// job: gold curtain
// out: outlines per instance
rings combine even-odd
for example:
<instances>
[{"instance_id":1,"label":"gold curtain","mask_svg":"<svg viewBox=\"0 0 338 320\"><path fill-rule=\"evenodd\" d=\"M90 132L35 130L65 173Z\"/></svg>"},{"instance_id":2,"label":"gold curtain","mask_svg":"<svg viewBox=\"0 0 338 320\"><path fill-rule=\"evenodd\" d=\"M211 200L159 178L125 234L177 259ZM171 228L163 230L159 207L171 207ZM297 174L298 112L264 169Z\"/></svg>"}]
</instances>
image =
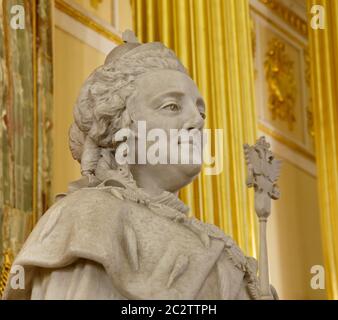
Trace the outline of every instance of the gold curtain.
<instances>
[{"instance_id":1,"label":"gold curtain","mask_svg":"<svg viewBox=\"0 0 338 320\"><path fill-rule=\"evenodd\" d=\"M141 42L160 41L175 51L196 82L205 100L207 107L206 128L223 129L223 170L221 174L209 176L202 173L194 183L182 190L180 197L191 207L192 213L203 221L216 224L233 237L247 254L257 256L257 233L252 192L248 192L245 184L246 170L243 152L243 143L253 143L256 138L256 122L251 41L250 34L249 4L247 0L131 0L133 11L133 19L135 31Z\"/></svg>"},{"instance_id":2,"label":"gold curtain","mask_svg":"<svg viewBox=\"0 0 338 320\"><path fill-rule=\"evenodd\" d=\"M308 3L309 13L312 5L322 5L324 8L324 14L325 24L324 29L315 29L309 28L310 56L312 79L312 99L314 116L316 152L318 188L321 216L321 224L323 248L326 274L326 286L329 299L338 299L338 59L338 1L326 0L310 0Z\"/></svg>"}]
</instances>

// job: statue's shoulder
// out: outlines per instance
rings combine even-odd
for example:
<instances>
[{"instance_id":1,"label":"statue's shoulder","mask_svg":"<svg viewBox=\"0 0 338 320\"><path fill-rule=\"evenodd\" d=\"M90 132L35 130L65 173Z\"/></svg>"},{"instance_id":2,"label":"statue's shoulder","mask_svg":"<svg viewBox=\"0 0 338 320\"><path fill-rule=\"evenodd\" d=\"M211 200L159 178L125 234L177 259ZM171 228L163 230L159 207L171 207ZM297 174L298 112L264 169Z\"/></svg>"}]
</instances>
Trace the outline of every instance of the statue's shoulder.
<instances>
[{"instance_id":1,"label":"statue's shoulder","mask_svg":"<svg viewBox=\"0 0 338 320\"><path fill-rule=\"evenodd\" d=\"M87 257L95 261L100 262L100 257L106 256L107 252L111 246L112 241L112 237L118 237L122 226L123 220L119 216L123 215L123 210L126 205L124 201L119 199L115 196L105 190L93 188L85 188L74 192L57 201L40 219L25 243L15 262L24 265L34 265L44 267L58 267L66 265L79 258L83 258Z\"/></svg>"},{"instance_id":2,"label":"statue's shoulder","mask_svg":"<svg viewBox=\"0 0 338 320\"><path fill-rule=\"evenodd\" d=\"M83 188L69 194L56 202L43 216L51 216L60 213L65 220L76 222L82 219L93 219L98 220L106 217L107 215L112 216L118 214L120 208L124 206L125 202L123 198L117 196L111 192L111 188Z\"/></svg>"},{"instance_id":3,"label":"statue's shoulder","mask_svg":"<svg viewBox=\"0 0 338 320\"><path fill-rule=\"evenodd\" d=\"M85 188L74 192L57 201L42 217L36 228L41 235L40 238L46 237L52 230L61 229L63 230L68 229L74 232L81 230L81 227L88 225L90 223L95 223L95 225L105 224L108 218L115 218L119 213L120 209L124 206L124 202L111 194L108 190L92 188Z\"/></svg>"},{"instance_id":4,"label":"statue's shoulder","mask_svg":"<svg viewBox=\"0 0 338 320\"><path fill-rule=\"evenodd\" d=\"M55 209L61 206L64 210L77 211L76 208L81 208L83 212L91 211L93 208L96 212L98 204L102 209L108 208L112 203L117 205L121 202L119 198L113 195L110 188L94 188L83 188L69 194L63 197L54 204L46 213Z\"/></svg>"}]
</instances>

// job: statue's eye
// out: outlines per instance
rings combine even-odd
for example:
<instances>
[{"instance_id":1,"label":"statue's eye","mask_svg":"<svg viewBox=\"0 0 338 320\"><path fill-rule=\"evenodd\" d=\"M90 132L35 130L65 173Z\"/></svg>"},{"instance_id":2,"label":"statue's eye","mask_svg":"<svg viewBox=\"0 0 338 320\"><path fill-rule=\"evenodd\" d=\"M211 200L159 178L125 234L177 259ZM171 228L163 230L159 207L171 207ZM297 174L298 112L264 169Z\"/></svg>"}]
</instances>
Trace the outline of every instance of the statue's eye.
<instances>
[{"instance_id":1,"label":"statue's eye","mask_svg":"<svg viewBox=\"0 0 338 320\"><path fill-rule=\"evenodd\" d=\"M202 112L200 112L201 117L204 119L206 119L206 114Z\"/></svg>"},{"instance_id":2,"label":"statue's eye","mask_svg":"<svg viewBox=\"0 0 338 320\"><path fill-rule=\"evenodd\" d=\"M166 105L162 108L168 110L175 112L181 111L180 110L180 106L174 103L171 103Z\"/></svg>"}]
</instances>

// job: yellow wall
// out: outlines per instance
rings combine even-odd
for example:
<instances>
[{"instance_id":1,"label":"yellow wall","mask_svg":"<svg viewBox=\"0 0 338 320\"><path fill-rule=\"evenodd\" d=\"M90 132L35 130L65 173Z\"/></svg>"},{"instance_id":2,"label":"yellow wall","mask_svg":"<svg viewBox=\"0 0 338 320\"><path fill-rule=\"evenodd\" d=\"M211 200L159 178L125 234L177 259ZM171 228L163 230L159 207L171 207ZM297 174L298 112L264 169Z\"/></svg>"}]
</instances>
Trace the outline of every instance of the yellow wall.
<instances>
[{"instance_id":1,"label":"yellow wall","mask_svg":"<svg viewBox=\"0 0 338 320\"><path fill-rule=\"evenodd\" d=\"M277 290L281 299L326 299L325 290L313 290L310 285L310 280L313 275L310 272L311 267L318 264L323 265L320 229L319 210L317 195L316 178L301 170L278 155L283 161L281 176L278 184L281 190L281 199L273 202L273 207L271 216L269 220L268 232L269 260L270 268L271 282Z\"/></svg>"},{"instance_id":2,"label":"yellow wall","mask_svg":"<svg viewBox=\"0 0 338 320\"><path fill-rule=\"evenodd\" d=\"M98 4L96 10L91 4L91 0L73 0L73 1L91 14L102 20L107 23L113 25L117 29L123 31L128 28L131 29L132 21L132 14L129 0L116 0L118 1L110 0L101 0ZM117 14L114 12L117 11Z\"/></svg>"},{"instance_id":3,"label":"yellow wall","mask_svg":"<svg viewBox=\"0 0 338 320\"><path fill-rule=\"evenodd\" d=\"M52 187L52 194L54 195L58 193L67 191L67 187L68 183L80 177L80 166L72 157L68 145L68 130L73 120L72 110L81 86L90 73L97 67L103 63L105 58L103 54L89 46L67 33L56 27L54 29L54 43L55 47L54 56L54 112L53 117L54 121L53 128L53 132Z\"/></svg>"},{"instance_id":4,"label":"yellow wall","mask_svg":"<svg viewBox=\"0 0 338 320\"><path fill-rule=\"evenodd\" d=\"M132 29L132 14L131 5L129 0L119 0L118 3L118 24L117 26L120 31L123 31L127 29Z\"/></svg>"}]
</instances>

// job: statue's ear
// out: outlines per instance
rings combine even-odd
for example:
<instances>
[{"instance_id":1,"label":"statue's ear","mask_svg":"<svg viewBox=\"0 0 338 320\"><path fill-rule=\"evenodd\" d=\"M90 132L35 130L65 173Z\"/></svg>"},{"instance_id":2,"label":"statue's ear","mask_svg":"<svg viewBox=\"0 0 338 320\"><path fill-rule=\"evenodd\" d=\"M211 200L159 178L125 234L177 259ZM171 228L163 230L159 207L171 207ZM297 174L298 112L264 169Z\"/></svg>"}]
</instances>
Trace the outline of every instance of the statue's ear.
<instances>
[{"instance_id":1,"label":"statue's ear","mask_svg":"<svg viewBox=\"0 0 338 320\"><path fill-rule=\"evenodd\" d=\"M95 174L95 170L101 154L101 150L100 148L91 137L87 135L85 139L85 142L83 146L83 151L81 159L81 174L85 176Z\"/></svg>"},{"instance_id":2,"label":"statue's ear","mask_svg":"<svg viewBox=\"0 0 338 320\"><path fill-rule=\"evenodd\" d=\"M122 114L121 116L121 120L119 121L121 121L120 126L122 128L126 128L130 126L130 125L133 121L130 115L128 110L126 109L125 109Z\"/></svg>"},{"instance_id":3,"label":"statue's ear","mask_svg":"<svg viewBox=\"0 0 338 320\"><path fill-rule=\"evenodd\" d=\"M76 123L73 123L70 128L69 131L69 145L73 158L79 162L81 162L82 155L83 151L83 147L85 140L85 135L78 127Z\"/></svg>"}]
</instances>

